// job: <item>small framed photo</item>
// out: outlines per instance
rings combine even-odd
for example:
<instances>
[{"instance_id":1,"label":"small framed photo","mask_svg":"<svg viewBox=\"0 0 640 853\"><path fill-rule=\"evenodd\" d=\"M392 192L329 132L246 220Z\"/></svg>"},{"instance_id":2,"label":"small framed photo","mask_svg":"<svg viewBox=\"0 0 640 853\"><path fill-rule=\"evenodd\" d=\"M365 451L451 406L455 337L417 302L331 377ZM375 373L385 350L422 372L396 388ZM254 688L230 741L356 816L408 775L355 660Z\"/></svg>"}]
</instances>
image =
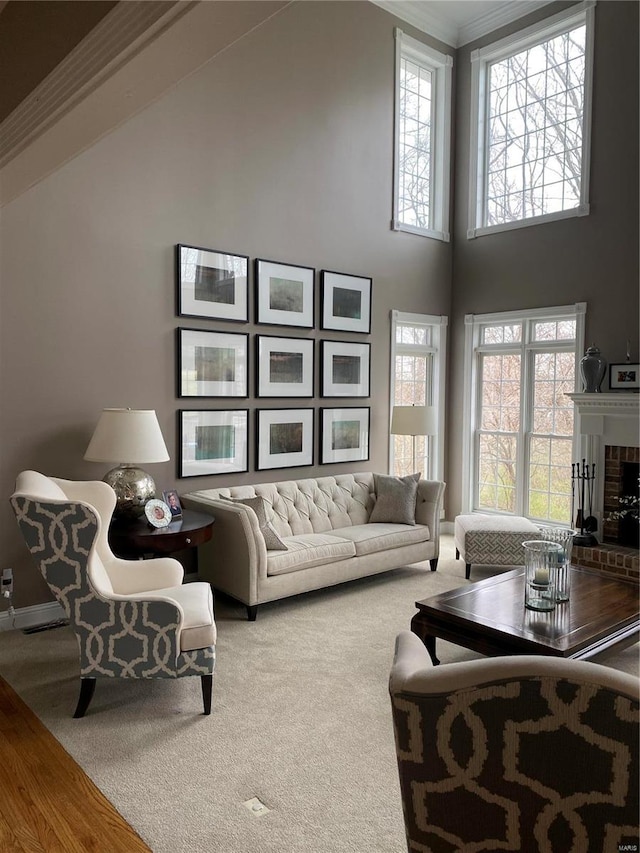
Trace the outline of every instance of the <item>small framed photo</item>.
<instances>
[{"instance_id":1,"label":"small framed photo","mask_svg":"<svg viewBox=\"0 0 640 853\"><path fill-rule=\"evenodd\" d=\"M313 465L313 443L314 409L265 409L257 411L257 456L256 469L260 470L289 467L301 467Z\"/></svg>"},{"instance_id":2,"label":"small framed photo","mask_svg":"<svg viewBox=\"0 0 640 853\"><path fill-rule=\"evenodd\" d=\"M365 461L369 459L370 407L347 407L343 408L320 408L320 464L360 461Z\"/></svg>"},{"instance_id":3,"label":"small framed photo","mask_svg":"<svg viewBox=\"0 0 640 853\"><path fill-rule=\"evenodd\" d=\"M640 390L640 379L639 364L622 363L624 364L610 364L610 390Z\"/></svg>"},{"instance_id":4,"label":"small framed photo","mask_svg":"<svg viewBox=\"0 0 640 853\"><path fill-rule=\"evenodd\" d=\"M368 278L322 270L321 275L321 328L325 329L370 334L371 328L371 313L372 279Z\"/></svg>"},{"instance_id":5,"label":"small framed photo","mask_svg":"<svg viewBox=\"0 0 640 853\"><path fill-rule=\"evenodd\" d=\"M345 342L325 340L321 342L322 347L321 360L321 397L370 397L370 344Z\"/></svg>"},{"instance_id":6,"label":"small framed photo","mask_svg":"<svg viewBox=\"0 0 640 853\"><path fill-rule=\"evenodd\" d=\"M165 503L169 508L172 519L178 519L182 518L182 508L178 493L176 490L171 490L163 492L163 499Z\"/></svg>"},{"instance_id":7,"label":"small framed photo","mask_svg":"<svg viewBox=\"0 0 640 853\"><path fill-rule=\"evenodd\" d=\"M243 409L218 411L210 410L179 410L179 440L180 452L178 473L181 478L188 477L246 472L248 468L248 409Z\"/></svg>"},{"instance_id":8,"label":"small framed photo","mask_svg":"<svg viewBox=\"0 0 640 853\"><path fill-rule=\"evenodd\" d=\"M248 257L209 249L177 244L177 278L178 314L184 316L192 316L244 322L248 322Z\"/></svg>"},{"instance_id":9,"label":"small framed photo","mask_svg":"<svg viewBox=\"0 0 640 853\"><path fill-rule=\"evenodd\" d=\"M178 328L178 397L248 397L248 333L230 333Z\"/></svg>"},{"instance_id":10,"label":"small framed photo","mask_svg":"<svg viewBox=\"0 0 640 853\"><path fill-rule=\"evenodd\" d=\"M297 326L303 328L314 328L314 290L315 268L280 263L256 258L256 322L262 324Z\"/></svg>"},{"instance_id":11,"label":"small framed photo","mask_svg":"<svg viewBox=\"0 0 640 853\"><path fill-rule=\"evenodd\" d=\"M313 397L314 373L314 341L310 339L265 336L257 335L256 340L256 365L257 385L256 396L261 397Z\"/></svg>"}]
</instances>

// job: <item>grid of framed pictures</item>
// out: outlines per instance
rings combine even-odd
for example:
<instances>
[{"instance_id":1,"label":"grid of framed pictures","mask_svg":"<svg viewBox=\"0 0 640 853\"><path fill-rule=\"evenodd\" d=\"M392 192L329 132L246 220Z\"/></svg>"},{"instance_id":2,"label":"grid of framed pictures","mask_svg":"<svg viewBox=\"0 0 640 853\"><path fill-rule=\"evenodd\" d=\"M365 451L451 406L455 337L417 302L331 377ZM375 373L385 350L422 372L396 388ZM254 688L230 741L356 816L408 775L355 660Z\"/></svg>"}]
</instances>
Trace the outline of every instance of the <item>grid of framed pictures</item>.
<instances>
[{"instance_id":1,"label":"grid of framed pictures","mask_svg":"<svg viewBox=\"0 0 640 853\"><path fill-rule=\"evenodd\" d=\"M179 327L176 332L177 397L184 399L228 399L225 409L187 408L178 410L179 478L249 471L250 432L255 428L255 470L313 466L316 429L316 407L292 407L255 408L255 422L250 417L251 408L234 408L233 399L248 399L253 391L255 399L367 398L370 394L370 342L319 339L319 386L316 390L316 340L311 337L240 332L219 328L220 322L250 323L250 259L247 255L183 244L176 245L177 316L217 322L215 329ZM254 323L303 330L316 329L316 271L313 267L256 258L254 268ZM372 278L321 269L318 329L360 335L371 334ZM319 458L321 464L368 460L369 454L370 407L348 406L319 408L317 419ZM255 368L255 379L248 374Z\"/></svg>"}]
</instances>

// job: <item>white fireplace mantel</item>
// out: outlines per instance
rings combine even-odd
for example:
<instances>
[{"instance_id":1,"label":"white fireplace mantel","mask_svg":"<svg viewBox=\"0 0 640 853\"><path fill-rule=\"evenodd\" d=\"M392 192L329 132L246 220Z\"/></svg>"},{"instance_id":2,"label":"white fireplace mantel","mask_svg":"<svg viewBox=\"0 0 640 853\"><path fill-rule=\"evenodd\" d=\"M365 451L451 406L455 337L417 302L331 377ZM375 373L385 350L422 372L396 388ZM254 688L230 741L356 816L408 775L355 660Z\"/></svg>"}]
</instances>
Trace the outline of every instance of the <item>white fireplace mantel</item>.
<instances>
[{"instance_id":1,"label":"white fireplace mantel","mask_svg":"<svg viewBox=\"0 0 640 853\"><path fill-rule=\"evenodd\" d=\"M622 391L598 393L571 393L567 395L574 401L577 416L576 421L578 440L578 461L585 459L589 464L596 463L593 514L598 520L599 528L596 537L601 540L604 492L605 446L640 447L640 395L632 392Z\"/></svg>"}]
</instances>

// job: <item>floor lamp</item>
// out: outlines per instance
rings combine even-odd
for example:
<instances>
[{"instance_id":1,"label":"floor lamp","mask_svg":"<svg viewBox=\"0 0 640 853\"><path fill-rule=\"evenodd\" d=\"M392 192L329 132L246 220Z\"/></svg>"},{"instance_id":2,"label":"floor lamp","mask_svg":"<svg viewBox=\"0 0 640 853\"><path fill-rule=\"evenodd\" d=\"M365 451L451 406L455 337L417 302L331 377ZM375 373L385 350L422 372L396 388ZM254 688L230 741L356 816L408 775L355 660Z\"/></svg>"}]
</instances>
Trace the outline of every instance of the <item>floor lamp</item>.
<instances>
[{"instance_id":1,"label":"floor lamp","mask_svg":"<svg viewBox=\"0 0 640 853\"><path fill-rule=\"evenodd\" d=\"M410 406L393 406L390 434L395 435L411 435L413 439L413 471L416 472L416 436L427 436L436 434L436 421L435 408L431 406L421 406L414 405Z\"/></svg>"}]
</instances>

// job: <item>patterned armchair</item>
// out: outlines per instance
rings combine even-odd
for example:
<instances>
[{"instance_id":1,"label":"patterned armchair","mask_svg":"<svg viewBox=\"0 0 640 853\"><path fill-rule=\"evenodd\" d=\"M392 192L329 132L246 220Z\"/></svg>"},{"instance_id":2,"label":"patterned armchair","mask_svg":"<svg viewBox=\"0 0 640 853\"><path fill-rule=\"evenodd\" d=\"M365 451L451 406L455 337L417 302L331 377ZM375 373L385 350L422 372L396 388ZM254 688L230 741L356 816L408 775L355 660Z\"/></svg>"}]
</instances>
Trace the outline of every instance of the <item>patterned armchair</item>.
<instances>
[{"instance_id":1,"label":"patterned armchair","mask_svg":"<svg viewBox=\"0 0 640 853\"><path fill-rule=\"evenodd\" d=\"M639 679L596 664L535 656L493 658L433 667L421 641L408 631L399 634L389 682L407 843L410 853L496 850L532 853L584 853L638 849L638 709Z\"/></svg>"},{"instance_id":2,"label":"patterned armchair","mask_svg":"<svg viewBox=\"0 0 640 853\"><path fill-rule=\"evenodd\" d=\"M78 640L80 656L81 691L74 717L82 717L89 706L98 677L167 678L201 675L204 714L210 714L216 638L212 596L209 585L201 582L182 584L183 570L179 562L171 558L136 561L121 560L112 553L108 543L108 528L115 505L115 492L104 482L75 482L47 477L34 471L24 471L18 477L15 491L10 500L23 536L42 574L65 611Z\"/></svg>"}]
</instances>

